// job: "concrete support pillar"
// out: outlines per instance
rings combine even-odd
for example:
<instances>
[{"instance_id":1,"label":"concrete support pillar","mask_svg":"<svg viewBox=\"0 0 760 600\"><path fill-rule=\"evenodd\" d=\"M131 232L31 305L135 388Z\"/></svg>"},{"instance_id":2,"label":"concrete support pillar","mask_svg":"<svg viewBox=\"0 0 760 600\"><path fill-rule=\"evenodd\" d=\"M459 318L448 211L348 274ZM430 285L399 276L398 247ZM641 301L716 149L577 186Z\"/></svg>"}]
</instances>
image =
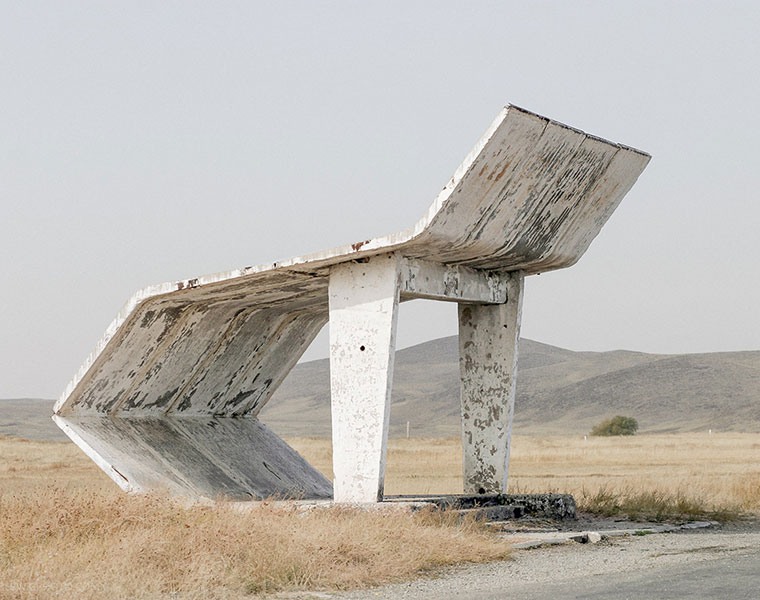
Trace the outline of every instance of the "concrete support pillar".
<instances>
[{"instance_id":1,"label":"concrete support pillar","mask_svg":"<svg viewBox=\"0 0 760 600\"><path fill-rule=\"evenodd\" d=\"M519 336L524 280L522 272L511 273L507 286L507 301L502 304L459 304L459 333L464 490L464 493L505 493L507 485L510 440L514 406Z\"/></svg>"},{"instance_id":2,"label":"concrete support pillar","mask_svg":"<svg viewBox=\"0 0 760 600\"><path fill-rule=\"evenodd\" d=\"M343 263L331 269L329 283L329 319L334 488L334 500L340 502L375 502L382 499L386 459L391 390L393 372L401 260L394 253L368 258L361 262Z\"/></svg>"}]
</instances>

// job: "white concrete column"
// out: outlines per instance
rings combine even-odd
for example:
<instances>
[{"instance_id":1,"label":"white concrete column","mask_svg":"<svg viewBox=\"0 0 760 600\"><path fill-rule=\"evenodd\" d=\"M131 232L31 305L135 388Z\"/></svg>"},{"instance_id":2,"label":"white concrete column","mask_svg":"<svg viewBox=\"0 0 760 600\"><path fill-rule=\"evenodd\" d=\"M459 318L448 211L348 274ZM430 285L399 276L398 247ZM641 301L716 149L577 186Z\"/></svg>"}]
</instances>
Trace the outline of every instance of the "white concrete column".
<instances>
[{"instance_id":1,"label":"white concrete column","mask_svg":"<svg viewBox=\"0 0 760 600\"><path fill-rule=\"evenodd\" d=\"M524 282L523 273L511 273L507 288L507 301L503 304L459 304L459 334L464 490L464 493L506 493L507 484L511 430L514 407L519 335Z\"/></svg>"},{"instance_id":2,"label":"white concrete column","mask_svg":"<svg viewBox=\"0 0 760 600\"><path fill-rule=\"evenodd\" d=\"M369 258L362 262L344 263L331 268L329 283L329 317L334 497L337 502L375 502L382 499L386 458L391 390L395 352L395 341L400 284L400 258L393 253Z\"/></svg>"}]
</instances>

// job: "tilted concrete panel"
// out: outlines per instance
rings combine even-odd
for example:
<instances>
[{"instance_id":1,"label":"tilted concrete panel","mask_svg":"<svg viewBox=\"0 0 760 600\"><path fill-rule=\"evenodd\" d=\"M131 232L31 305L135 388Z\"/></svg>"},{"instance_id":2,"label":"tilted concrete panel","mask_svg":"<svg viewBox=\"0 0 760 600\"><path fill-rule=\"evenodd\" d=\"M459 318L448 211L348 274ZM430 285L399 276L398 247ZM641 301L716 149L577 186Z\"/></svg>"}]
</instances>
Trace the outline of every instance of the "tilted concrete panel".
<instances>
[{"instance_id":1,"label":"tilted concrete panel","mask_svg":"<svg viewBox=\"0 0 760 600\"><path fill-rule=\"evenodd\" d=\"M567 267L578 260L650 160L647 154L588 134L513 106L504 107L420 221L407 231L285 261L152 286L138 292L129 300L57 402L54 417L59 426L124 489L136 492L163 486L179 494L202 496L260 497L274 494L313 497L331 496L331 484L255 418L328 319L330 275L339 265L382 255L396 255L398 284L395 302L420 297L484 304L507 302L504 274L521 272L521 276ZM394 335L383 335L392 348Z\"/></svg>"}]
</instances>

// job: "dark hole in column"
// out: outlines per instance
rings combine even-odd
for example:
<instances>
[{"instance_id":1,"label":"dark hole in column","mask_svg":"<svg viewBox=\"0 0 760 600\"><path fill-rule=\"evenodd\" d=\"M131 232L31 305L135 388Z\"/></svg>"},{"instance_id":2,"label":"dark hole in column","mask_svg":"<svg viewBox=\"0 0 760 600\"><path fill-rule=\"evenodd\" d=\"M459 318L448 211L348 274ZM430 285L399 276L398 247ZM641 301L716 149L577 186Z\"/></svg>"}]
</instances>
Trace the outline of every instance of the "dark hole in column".
<instances>
[{"instance_id":1,"label":"dark hole in column","mask_svg":"<svg viewBox=\"0 0 760 600\"><path fill-rule=\"evenodd\" d=\"M361 350L359 351L365 351L365 346L363 345L361 345L359 349Z\"/></svg>"},{"instance_id":2,"label":"dark hole in column","mask_svg":"<svg viewBox=\"0 0 760 600\"><path fill-rule=\"evenodd\" d=\"M481 494L485 494L485 489L481 487L480 489L479 487L478 493Z\"/></svg>"}]
</instances>

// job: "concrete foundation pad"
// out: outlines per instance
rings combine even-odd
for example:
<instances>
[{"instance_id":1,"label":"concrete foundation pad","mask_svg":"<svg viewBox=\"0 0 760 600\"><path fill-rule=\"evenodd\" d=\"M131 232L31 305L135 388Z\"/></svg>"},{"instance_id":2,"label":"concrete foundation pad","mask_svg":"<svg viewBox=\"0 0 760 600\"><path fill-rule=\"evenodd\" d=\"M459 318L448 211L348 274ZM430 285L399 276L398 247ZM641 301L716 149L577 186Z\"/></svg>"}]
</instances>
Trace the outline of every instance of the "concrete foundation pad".
<instances>
[{"instance_id":1,"label":"concrete foundation pad","mask_svg":"<svg viewBox=\"0 0 760 600\"><path fill-rule=\"evenodd\" d=\"M306 499L229 502L229 505L240 511L253 510L264 505L287 510L309 511L315 509L327 509L342 508L368 510L389 510L416 511L428 508L454 511L462 515L473 516L490 522L517 521L521 519L566 520L575 518L575 503L573 497L567 494L499 494L477 495L460 494L456 495L388 496L376 503L357 503L337 502L327 499ZM544 528L536 531L545 532Z\"/></svg>"},{"instance_id":2,"label":"concrete foundation pad","mask_svg":"<svg viewBox=\"0 0 760 600\"><path fill-rule=\"evenodd\" d=\"M526 517L537 517L556 520L576 519L576 504L574 498L568 494L552 494L471 494L428 496L386 496L384 502L425 502L443 509L464 510L479 510L487 520L501 520ZM500 518L496 515L503 514L512 510L513 516ZM496 518L487 518L490 513Z\"/></svg>"}]
</instances>

